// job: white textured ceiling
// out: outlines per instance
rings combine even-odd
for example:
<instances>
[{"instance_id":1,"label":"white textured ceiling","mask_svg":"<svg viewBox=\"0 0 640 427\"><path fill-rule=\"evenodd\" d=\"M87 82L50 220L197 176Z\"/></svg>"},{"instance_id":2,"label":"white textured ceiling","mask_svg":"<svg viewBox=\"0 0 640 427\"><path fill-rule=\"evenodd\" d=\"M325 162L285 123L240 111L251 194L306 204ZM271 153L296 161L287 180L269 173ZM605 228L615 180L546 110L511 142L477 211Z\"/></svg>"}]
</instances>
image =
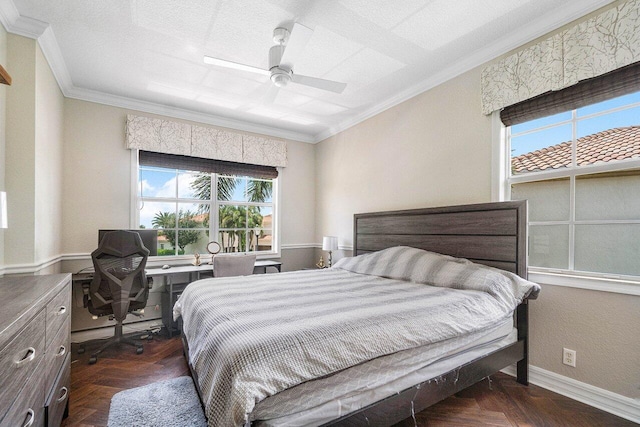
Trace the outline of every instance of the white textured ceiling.
<instances>
[{"instance_id":1,"label":"white textured ceiling","mask_svg":"<svg viewBox=\"0 0 640 427\"><path fill-rule=\"evenodd\" d=\"M0 18L9 31L40 37L40 43L66 96L100 102L311 142L323 139L403 100L482 63L606 4L607 0L388 0L136 0L0 0ZM295 21L315 30L304 52L293 65L295 73L344 82L348 85L341 95L295 84L279 89L274 101L268 101L271 84L269 77L203 64L203 54L267 69L273 29L282 24L289 25Z\"/></svg>"}]
</instances>

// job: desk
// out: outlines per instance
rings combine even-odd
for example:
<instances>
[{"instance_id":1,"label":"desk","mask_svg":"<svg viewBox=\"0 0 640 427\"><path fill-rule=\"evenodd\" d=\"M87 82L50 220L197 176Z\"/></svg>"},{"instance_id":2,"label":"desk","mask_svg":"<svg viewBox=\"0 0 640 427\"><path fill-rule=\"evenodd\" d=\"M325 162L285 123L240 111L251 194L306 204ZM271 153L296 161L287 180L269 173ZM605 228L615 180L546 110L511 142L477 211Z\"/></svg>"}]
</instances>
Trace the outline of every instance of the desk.
<instances>
[{"instance_id":1,"label":"desk","mask_svg":"<svg viewBox=\"0 0 640 427\"><path fill-rule=\"evenodd\" d=\"M161 298L162 321L167 330L169 337L171 337L174 331L178 330L177 323L173 321L172 308L176 301L188 284L203 277L212 277L213 273L213 266L210 264L203 264L199 266L190 265L169 267L168 269L156 268L148 268L145 270L146 276L154 279L161 278L161 283L163 288ZM267 268L271 267L276 268L280 273L282 263L278 261L266 260L256 260L254 268L254 274L266 273ZM73 274L73 282L81 284L83 288L88 288L93 277L93 272ZM176 279L176 275L181 275L184 277ZM185 281L184 276L189 278Z\"/></svg>"}]
</instances>

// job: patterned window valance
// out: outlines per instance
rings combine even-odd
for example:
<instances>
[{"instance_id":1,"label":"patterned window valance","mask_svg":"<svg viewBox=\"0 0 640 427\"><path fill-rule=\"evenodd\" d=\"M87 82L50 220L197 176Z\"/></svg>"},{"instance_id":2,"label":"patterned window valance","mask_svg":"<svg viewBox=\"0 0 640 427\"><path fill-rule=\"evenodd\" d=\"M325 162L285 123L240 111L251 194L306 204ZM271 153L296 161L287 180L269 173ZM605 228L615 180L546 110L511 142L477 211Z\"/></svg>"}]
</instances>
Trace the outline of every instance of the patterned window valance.
<instances>
[{"instance_id":1,"label":"patterned window valance","mask_svg":"<svg viewBox=\"0 0 640 427\"><path fill-rule=\"evenodd\" d=\"M636 62L640 61L640 0L630 0L532 46L522 50L484 68L482 72L482 112L486 114L547 92L561 89L574 85L580 81L601 75Z\"/></svg>"},{"instance_id":2,"label":"patterned window valance","mask_svg":"<svg viewBox=\"0 0 640 427\"><path fill-rule=\"evenodd\" d=\"M286 142L262 137L247 135L219 129L141 116L127 115L125 144L127 149L137 149L161 153L189 156L233 162L267 166L283 167L287 166L287 151Z\"/></svg>"}]
</instances>

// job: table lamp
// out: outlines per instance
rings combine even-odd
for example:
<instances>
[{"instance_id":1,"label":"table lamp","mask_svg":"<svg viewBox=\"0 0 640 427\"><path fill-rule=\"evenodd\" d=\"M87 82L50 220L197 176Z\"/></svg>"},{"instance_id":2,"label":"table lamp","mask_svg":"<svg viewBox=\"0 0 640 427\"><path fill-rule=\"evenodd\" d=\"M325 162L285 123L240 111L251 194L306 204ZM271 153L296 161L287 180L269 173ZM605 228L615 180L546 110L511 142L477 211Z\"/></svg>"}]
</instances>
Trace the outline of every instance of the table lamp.
<instances>
[{"instance_id":1,"label":"table lamp","mask_svg":"<svg viewBox=\"0 0 640 427\"><path fill-rule=\"evenodd\" d=\"M331 267L332 265L332 251L337 250L338 248L338 238L335 236L324 236L323 239L323 244L322 249L329 252L328 262L328 266Z\"/></svg>"}]
</instances>

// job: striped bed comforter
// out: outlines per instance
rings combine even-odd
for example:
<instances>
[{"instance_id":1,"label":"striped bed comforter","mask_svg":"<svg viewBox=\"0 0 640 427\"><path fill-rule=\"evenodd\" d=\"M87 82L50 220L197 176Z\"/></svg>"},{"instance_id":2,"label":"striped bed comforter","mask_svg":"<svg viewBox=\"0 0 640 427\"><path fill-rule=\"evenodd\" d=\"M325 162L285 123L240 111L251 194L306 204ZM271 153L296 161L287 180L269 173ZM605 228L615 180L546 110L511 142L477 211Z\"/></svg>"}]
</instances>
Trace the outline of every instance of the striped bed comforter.
<instances>
[{"instance_id":1,"label":"striped bed comforter","mask_svg":"<svg viewBox=\"0 0 640 427\"><path fill-rule=\"evenodd\" d=\"M371 254L341 260L331 269L238 277L207 279L194 282L188 286L174 307L174 317L182 316L184 333L189 343L190 360L197 374L209 426L240 426L246 423L256 403L267 397L306 381L328 375L377 357L483 330L508 317L523 298L538 292L539 287L512 274L449 257L411 248L397 247Z\"/></svg>"}]
</instances>

